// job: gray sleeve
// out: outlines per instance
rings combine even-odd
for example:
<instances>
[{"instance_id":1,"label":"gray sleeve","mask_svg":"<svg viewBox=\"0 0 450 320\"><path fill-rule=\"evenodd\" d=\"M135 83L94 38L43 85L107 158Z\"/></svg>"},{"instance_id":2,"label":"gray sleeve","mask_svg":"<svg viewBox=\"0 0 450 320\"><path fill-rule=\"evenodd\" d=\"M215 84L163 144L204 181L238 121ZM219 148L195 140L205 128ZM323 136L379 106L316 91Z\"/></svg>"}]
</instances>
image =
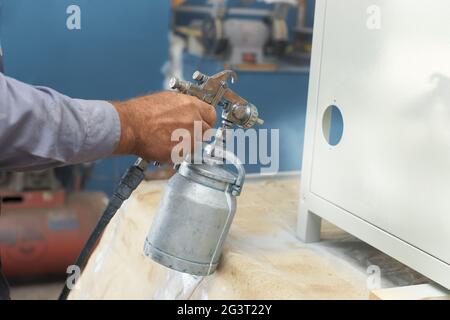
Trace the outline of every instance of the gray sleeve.
<instances>
[{"instance_id":1,"label":"gray sleeve","mask_svg":"<svg viewBox=\"0 0 450 320\"><path fill-rule=\"evenodd\" d=\"M42 87L34 87L5 76L0 73L0 170L31 170L92 161L112 154L120 137L120 121L117 111L110 103L103 101L97 101L72 99L48 88Z\"/></svg>"}]
</instances>

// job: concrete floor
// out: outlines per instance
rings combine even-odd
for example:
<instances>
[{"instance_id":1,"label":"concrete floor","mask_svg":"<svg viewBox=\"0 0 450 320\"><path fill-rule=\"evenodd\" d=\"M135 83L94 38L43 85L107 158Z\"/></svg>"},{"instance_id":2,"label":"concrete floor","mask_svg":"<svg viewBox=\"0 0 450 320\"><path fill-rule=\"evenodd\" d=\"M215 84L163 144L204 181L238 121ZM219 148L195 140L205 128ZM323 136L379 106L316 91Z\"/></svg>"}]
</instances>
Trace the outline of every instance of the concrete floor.
<instances>
[{"instance_id":1,"label":"concrete floor","mask_svg":"<svg viewBox=\"0 0 450 320\"><path fill-rule=\"evenodd\" d=\"M11 288L11 299L16 300L56 300L61 292L63 286L63 282L52 282L50 283L46 283L28 284L13 286Z\"/></svg>"}]
</instances>

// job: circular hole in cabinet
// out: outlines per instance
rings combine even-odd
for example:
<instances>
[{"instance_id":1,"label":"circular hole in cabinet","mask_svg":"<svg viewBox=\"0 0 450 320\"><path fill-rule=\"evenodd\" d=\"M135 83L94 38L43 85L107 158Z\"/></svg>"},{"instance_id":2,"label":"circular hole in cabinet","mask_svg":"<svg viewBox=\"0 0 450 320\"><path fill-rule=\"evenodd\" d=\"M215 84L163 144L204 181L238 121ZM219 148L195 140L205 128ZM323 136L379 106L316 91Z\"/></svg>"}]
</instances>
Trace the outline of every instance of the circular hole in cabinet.
<instances>
[{"instance_id":1,"label":"circular hole in cabinet","mask_svg":"<svg viewBox=\"0 0 450 320\"><path fill-rule=\"evenodd\" d=\"M344 130L344 123L342 114L339 108L335 105L330 105L325 111L322 121L322 128L324 136L329 145L333 146L337 146L340 142L342 138Z\"/></svg>"}]
</instances>

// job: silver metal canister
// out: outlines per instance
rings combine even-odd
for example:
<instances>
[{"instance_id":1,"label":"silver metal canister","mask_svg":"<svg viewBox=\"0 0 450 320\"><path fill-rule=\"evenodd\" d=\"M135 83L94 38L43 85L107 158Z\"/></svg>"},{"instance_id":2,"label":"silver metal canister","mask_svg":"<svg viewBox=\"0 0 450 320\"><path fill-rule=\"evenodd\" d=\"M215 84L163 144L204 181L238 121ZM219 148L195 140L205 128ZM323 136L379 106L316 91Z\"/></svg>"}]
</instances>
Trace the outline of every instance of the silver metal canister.
<instances>
[{"instance_id":1,"label":"silver metal canister","mask_svg":"<svg viewBox=\"0 0 450 320\"><path fill-rule=\"evenodd\" d=\"M212 164L192 164L185 161L180 166L177 172L169 181L155 216L150 230L146 239L144 248L145 254L157 262L169 268L192 275L205 276L214 273L217 267L226 237L229 231L236 209L236 198L240 193L245 177L245 172L241 164L236 165L238 174L228 170L225 166ZM229 153L230 158L235 156Z\"/></svg>"}]
</instances>

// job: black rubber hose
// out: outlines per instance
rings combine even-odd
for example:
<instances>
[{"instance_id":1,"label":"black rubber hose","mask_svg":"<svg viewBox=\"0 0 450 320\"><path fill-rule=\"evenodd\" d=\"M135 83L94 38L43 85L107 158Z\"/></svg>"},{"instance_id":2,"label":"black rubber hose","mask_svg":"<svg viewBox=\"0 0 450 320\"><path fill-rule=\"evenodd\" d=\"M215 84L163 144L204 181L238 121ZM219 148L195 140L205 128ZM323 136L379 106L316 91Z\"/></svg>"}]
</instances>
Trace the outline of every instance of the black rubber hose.
<instances>
[{"instance_id":1,"label":"black rubber hose","mask_svg":"<svg viewBox=\"0 0 450 320\"><path fill-rule=\"evenodd\" d=\"M121 179L114 192L106 208L97 225L87 241L84 247L76 261L75 264L80 270L80 274L84 269L90 256L92 250L98 241L106 227L118 210L122 205L124 201L128 199L132 193L144 179L144 173L148 165L149 164L140 158L136 163L136 164L130 167ZM66 300L72 289L67 284L67 279L63 289L59 297L59 300Z\"/></svg>"}]
</instances>

